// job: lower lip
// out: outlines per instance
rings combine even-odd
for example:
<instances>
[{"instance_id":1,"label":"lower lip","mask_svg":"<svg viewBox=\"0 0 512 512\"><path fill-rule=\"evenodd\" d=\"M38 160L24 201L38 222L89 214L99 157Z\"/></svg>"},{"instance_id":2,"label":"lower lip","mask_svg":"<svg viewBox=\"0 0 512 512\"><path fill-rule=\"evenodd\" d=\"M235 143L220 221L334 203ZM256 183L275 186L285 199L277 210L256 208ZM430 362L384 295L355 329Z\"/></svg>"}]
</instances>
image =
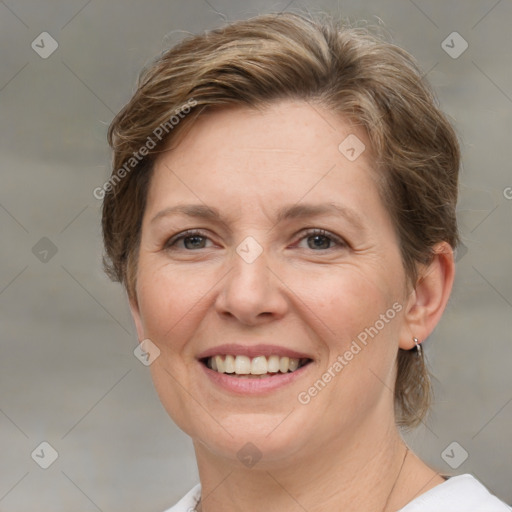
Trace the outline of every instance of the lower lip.
<instances>
[{"instance_id":1,"label":"lower lip","mask_svg":"<svg viewBox=\"0 0 512 512\"><path fill-rule=\"evenodd\" d=\"M250 378L246 378L234 377L230 374L220 373L209 368L200 361L200 365L207 376L213 383L226 390L239 395L261 395L270 393L293 383L307 372L311 363L309 363L294 371L282 374L278 373L268 377Z\"/></svg>"}]
</instances>

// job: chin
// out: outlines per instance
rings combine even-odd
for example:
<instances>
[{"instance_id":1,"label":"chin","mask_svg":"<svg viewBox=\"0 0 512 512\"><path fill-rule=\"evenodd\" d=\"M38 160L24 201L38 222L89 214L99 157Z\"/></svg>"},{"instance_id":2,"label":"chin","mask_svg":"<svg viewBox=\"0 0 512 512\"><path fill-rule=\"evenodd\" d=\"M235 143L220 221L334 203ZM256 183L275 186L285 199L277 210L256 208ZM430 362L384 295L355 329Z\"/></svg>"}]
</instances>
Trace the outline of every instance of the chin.
<instances>
[{"instance_id":1,"label":"chin","mask_svg":"<svg viewBox=\"0 0 512 512\"><path fill-rule=\"evenodd\" d=\"M307 447L312 445L312 438L316 438L315 429L309 430L306 425L303 417L299 417L299 413L287 410L286 413L276 414L254 413L232 413L217 416L218 423L211 417L206 421L196 421L206 413L199 415L194 414L187 417L173 418L180 428L192 438L196 447L196 451L206 450L211 455L222 458L235 463L238 468L241 464L252 468L252 464L257 465L257 469L275 469L280 466L289 466L291 460L297 457L298 452L302 452Z\"/></svg>"}]
</instances>

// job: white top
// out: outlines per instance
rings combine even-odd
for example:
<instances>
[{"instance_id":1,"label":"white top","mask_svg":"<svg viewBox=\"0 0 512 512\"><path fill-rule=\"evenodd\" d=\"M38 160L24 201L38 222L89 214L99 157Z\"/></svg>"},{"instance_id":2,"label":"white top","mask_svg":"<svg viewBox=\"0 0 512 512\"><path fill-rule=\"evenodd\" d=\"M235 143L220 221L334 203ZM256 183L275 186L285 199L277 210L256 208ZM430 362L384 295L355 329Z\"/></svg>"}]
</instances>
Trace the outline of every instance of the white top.
<instances>
[{"instance_id":1,"label":"white top","mask_svg":"<svg viewBox=\"0 0 512 512\"><path fill-rule=\"evenodd\" d=\"M469 474L452 477L443 483L438 485L416 498L397 512L511 512L512 508L491 494L479 481ZM175 505L164 512L194 512L201 494L201 485L197 484Z\"/></svg>"}]
</instances>

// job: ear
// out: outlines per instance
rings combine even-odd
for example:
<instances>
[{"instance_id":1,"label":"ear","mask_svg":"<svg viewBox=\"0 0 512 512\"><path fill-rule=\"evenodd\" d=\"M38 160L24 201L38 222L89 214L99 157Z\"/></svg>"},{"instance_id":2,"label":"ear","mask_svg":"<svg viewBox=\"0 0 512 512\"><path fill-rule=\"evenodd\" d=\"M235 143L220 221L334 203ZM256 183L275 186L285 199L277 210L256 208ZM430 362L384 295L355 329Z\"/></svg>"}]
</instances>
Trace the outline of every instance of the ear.
<instances>
[{"instance_id":1,"label":"ear","mask_svg":"<svg viewBox=\"0 0 512 512\"><path fill-rule=\"evenodd\" d=\"M132 317L134 321L136 328L139 342L145 339L143 323L142 322L138 302L136 296L132 298L128 297L129 305Z\"/></svg>"},{"instance_id":2,"label":"ear","mask_svg":"<svg viewBox=\"0 0 512 512\"><path fill-rule=\"evenodd\" d=\"M439 242L433 249L434 255L431 263L420 270L419 277L415 287L409 295L404 315L404 323L400 335L399 346L406 351L415 347L413 337L417 338L420 343L430 335L439 321L444 311L452 289L455 272L454 257L452 247L446 242Z\"/></svg>"}]
</instances>

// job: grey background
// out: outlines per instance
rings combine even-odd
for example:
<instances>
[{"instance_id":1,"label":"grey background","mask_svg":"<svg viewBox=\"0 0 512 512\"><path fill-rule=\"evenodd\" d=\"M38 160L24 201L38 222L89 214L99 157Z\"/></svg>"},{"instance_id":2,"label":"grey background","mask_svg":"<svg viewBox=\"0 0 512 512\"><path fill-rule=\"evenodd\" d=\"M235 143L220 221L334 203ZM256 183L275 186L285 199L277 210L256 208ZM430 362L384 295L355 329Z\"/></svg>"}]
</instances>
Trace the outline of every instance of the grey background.
<instances>
[{"instance_id":1,"label":"grey background","mask_svg":"<svg viewBox=\"0 0 512 512\"><path fill-rule=\"evenodd\" d=\"M382 24L392 40L415 55L435 87L442 106L454 122L462 143L463 155L459 217L465 248L460 254L455 288L444 318L425 346L436 377L436 402L429 422L407 437L413 448L429 463L450 474L472 473L504 500L512 503L512 402L511 372L512 290L510 275L512 192L510 129L512 117L512 4L511 0L439 1L408 0L317 2L207 0L171 1L6 0L0 3L0 71L1 177L0 200L1 252L0 285L0 510L163 511L198 481L191 442L170 420L157 399L148 370L133 355L137 340L122 289L105 278L101 270L100 203L91 192L107 179L110 156L105 140L108 123L133 92L137 73L157 53L190 32L196 32L259 13L306 8ZM30 454L44 440L58 451L58 458L46 471L38 466ZM51 56L43 60L30 46L41 32L48 31L60 46ZM467 50L455 60L440 45L455 30L470 44ZM469 455L454 471L440 455L455 440ZM456 446L451 461L461 462L464 452ZM56 254L40 252L51 247L45 237L57 248Z\"/></svg>"}]
</instances>

